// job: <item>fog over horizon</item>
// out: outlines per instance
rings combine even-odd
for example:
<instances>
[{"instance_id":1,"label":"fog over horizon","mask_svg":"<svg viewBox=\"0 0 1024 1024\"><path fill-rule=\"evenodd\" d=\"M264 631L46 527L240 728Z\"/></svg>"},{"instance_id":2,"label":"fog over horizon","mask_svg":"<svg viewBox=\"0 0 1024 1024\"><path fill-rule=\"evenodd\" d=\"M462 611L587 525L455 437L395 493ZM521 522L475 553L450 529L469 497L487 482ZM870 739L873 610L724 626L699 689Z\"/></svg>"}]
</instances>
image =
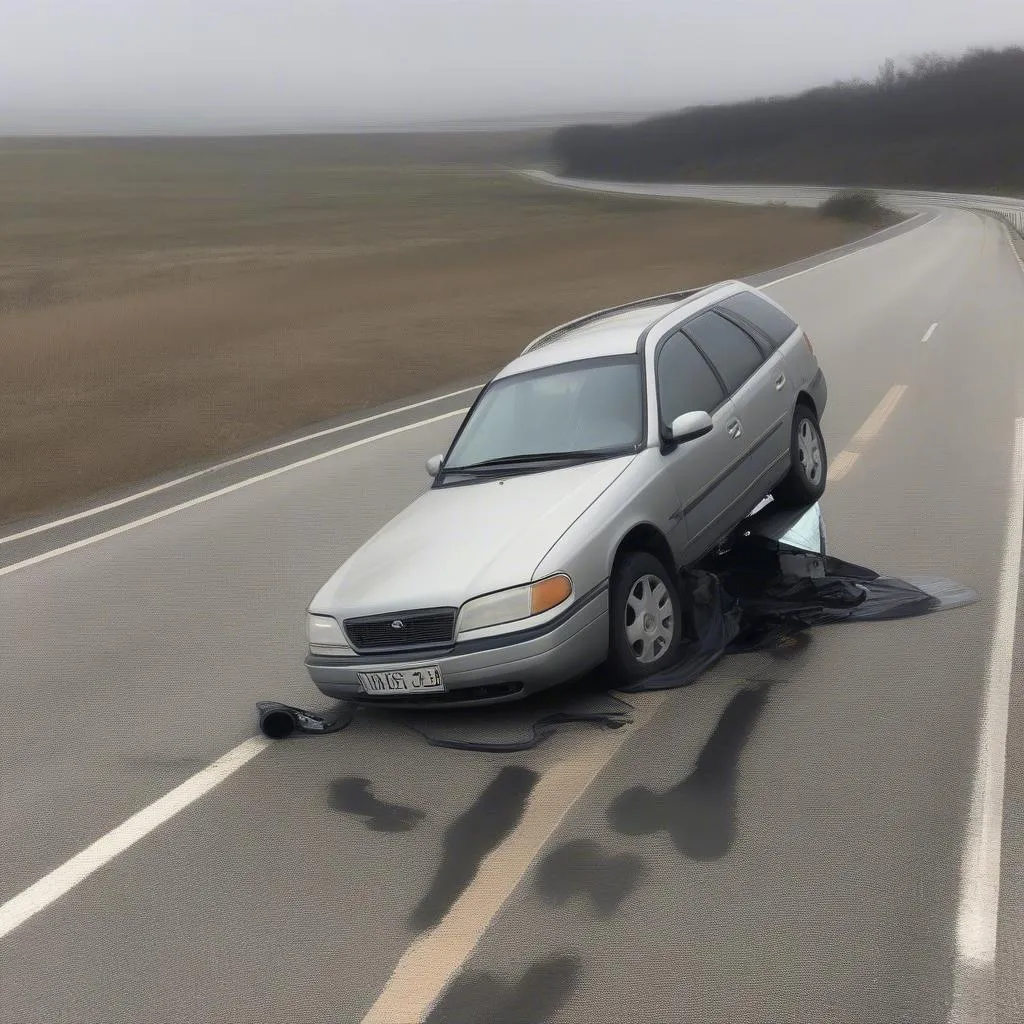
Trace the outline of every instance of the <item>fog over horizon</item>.
<instances>
[{"instance_id":1,"label":"fog over horizon","mask_svg":"<svg viewBox=\"0 0 1024 1024\"><path fill-rule=\"evenodd\" d=\"M495 124L539 126L579 119L626 118L698 104L793 92L842 79L873 78L882 62L932 51L954 56L970 48L1024 45L1024 5L998 0L798 0L366 0L277 0L143 0L0 0L0 134L103 133L216 133Z\"/></svg>"}]
</instances>

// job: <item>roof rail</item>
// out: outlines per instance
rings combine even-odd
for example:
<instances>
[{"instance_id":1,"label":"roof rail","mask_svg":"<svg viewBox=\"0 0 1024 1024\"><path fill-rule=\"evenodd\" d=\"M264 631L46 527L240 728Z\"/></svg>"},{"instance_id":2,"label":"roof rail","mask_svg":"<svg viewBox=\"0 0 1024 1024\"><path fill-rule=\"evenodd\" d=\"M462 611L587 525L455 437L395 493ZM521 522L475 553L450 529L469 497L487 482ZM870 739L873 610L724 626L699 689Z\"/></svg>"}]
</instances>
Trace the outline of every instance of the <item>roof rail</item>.
<instances>
[{"instance_id":1,"label":"roof rail","mask_svg":"<svg viewBox=\"0 0 1024 1024\"><path fill-rule=\"evenodd\" d=\"M565 333L612 314L648 305L663 304L667 302L682 303L704 292L720 286L723 282L716 282L710 285L651 296L604 308L587 314L557 326L533 340L519 355L524 355L543 345L553 342Z\"/></svg>"}]
</instances>

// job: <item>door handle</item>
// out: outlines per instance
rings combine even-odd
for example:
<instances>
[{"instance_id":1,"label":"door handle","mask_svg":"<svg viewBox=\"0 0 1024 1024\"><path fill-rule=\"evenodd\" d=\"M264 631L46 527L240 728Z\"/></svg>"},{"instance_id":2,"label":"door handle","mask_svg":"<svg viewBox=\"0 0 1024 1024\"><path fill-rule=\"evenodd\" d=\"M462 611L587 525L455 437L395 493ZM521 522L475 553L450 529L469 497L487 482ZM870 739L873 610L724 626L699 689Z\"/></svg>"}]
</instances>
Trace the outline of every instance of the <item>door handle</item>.
<instances>
[{"instance_id":1,"label":"door handle","mask_svg":"<svg viewBox=\"0 0 1024 1024\"><path fill-rule=\"evenodd\" d=\"M734 438L740 437L742 433L742 429L740 421L737 419L732 419L727 426L727 430L730 436Z\"/></svg>"},{"instance_id":2,"label":"door handle","mask_svg":"<svg viewBox=\"0 0 1024 1024\"><path fill-rule=\"evenodd\" d=\"M775 390L781 390L784 386L786 382L785 374L780 374L775 380Z\"/></svg>"}]
</instances>

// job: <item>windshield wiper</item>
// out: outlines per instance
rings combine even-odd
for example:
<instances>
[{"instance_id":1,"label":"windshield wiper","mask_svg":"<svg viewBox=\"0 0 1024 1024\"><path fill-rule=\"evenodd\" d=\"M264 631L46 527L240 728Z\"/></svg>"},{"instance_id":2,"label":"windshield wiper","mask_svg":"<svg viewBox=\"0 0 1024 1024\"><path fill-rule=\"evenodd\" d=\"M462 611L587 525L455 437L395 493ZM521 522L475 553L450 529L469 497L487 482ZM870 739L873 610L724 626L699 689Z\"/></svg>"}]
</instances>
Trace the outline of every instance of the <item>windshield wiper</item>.
<instances>
[{"instance_id":1,"label":"windshield wiper","mask_svg":"<svg viewBox=\"0 0 1024 1024\"><path fill-rule=\"evenodd\" d=\"M519 466L537 462L564 461L588 461L625 453L622 449L604 449L602 450L584 450L557 452L544 452L501 457L461 466L446 466L444 471L453 473L483 471L509 466Z\"/></svg>"}]
</instances>

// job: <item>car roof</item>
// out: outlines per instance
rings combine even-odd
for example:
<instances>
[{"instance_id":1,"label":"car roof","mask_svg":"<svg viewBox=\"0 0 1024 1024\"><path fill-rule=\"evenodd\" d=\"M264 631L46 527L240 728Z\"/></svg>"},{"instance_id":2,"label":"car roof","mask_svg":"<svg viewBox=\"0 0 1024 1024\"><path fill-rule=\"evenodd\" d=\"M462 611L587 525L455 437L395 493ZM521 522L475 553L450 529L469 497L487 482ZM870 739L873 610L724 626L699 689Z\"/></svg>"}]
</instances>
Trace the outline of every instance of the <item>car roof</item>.
<instances>
[{"instance_id":1,"label":"car roof","mask_svg":"<svg viewBox=\"0 0 1024 1024\"><path fill-rule=\"evenodd\" d=\"M559 326L538 337L496 375L496 379L527 371L583 359L636 354L642 336L647 332L657 337L697 312L736 292L757 290L739 281L730 280L716 283L707 287L645 298L591 313Z\"/></svg>"}]
</instances>

